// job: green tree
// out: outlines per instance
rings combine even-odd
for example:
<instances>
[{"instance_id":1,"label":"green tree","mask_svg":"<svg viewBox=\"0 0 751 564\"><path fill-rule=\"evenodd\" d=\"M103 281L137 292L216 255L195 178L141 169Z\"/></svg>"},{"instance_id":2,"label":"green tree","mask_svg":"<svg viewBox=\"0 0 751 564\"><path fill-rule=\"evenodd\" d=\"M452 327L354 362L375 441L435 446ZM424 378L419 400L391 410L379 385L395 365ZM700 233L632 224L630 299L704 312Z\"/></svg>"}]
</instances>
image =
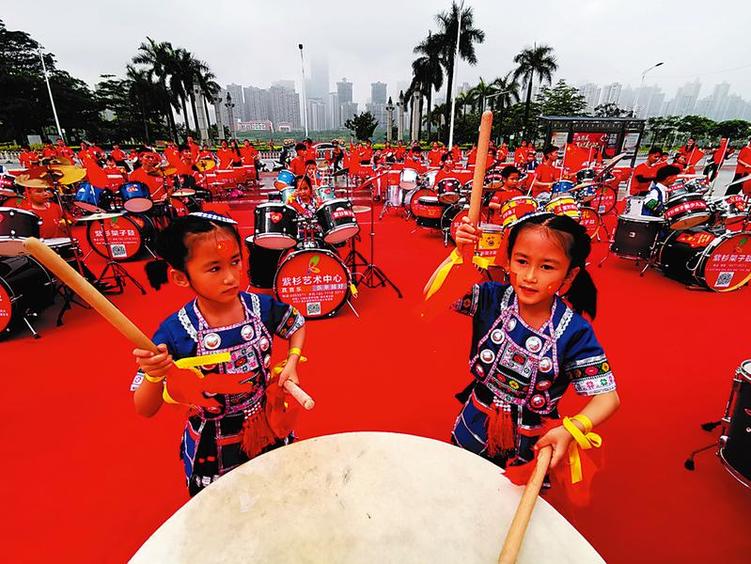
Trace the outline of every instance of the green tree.
<instances>
[{"instance_id":1,"label":"green tree","mask_svg":"<svg viewBox=\"0 0 751 564\"><path fill-rule=\"evenodd\" d=\"M679 127L680 131L696 139L701 139L711 135L717 123L711 119L703 116L693 115L688 115L680 118Z\"/></svg>"},{"instance_id":2,"label":"green tree","mask_svg":"<svg viewBox=\"0 0 751 564\"><path fill-rule=\"evenodd\" d=\"M441 58L441 42L439 37L429 32L427 37L419 44L413 50L415 54L422 55L412 62L413 76L413 81L426 98L427 106L427 115L430 116L432 111L431 107L433 90L438 91L443 85L443 72ZM427 127L428 137L430 140L432 119L427 119Z\"/></svg>"},{"instance_id":3,"label":"green tree","mask_svg":"<svg viewBox=\"0 0 751 564\"><path fill-rule=\"evenodd\" d=\"M717 123L711 132L715 135L728 138L732 141L749 139L748 138L751 133L751 125L748 121L735 119L737 120L728 120Z\"/></svg>"},{"instance_id":4,"label":"green tree","mask_svg":"<svg viewBox=\"0 0 751 564\"><path fill-rule=\"evenodd\" d=\"M179 110L180 106L179 97L180 89L177 77L174 50L170 42L157 42L147 36L147 41L140 44L138 52L133 58L134 65L142 65L145 69L150 80L157 84L158 101L172 133L173 140L177 141L177 130L172 112L172 108Z\"/></svg>"},{"instance_id":5,"label":"green tree","mask_svg":"<svg viewBox=\"0 0 751 564\"><path fill-rule=\"evenodd\" d=\"M496 93L491 100L491 106L495 111L493 128L495 137L499 139L503 135L504 125L504 121L508 108L520 100L519 91L520 85L514 78L512 72L508 72L505 76L496 78L492 83L495 89Z\"/></svg>"},{"instance_id":6,"label":"green tree","mask_svg":"<svg viewBox=\"0 0 751 564\"><path fill-rule=\"evenodd\" d=\"M445 114L445 122L448 123L450 119L450 112L453 87L453 71L460 11L460 7L453 0L451 8L448 12L443 12L437 15L436 19L440 28L437 34L441 48L441 60L447 76L447 90ZM459 58L464 60L471 65L475 65L477 61L474 45L483 43L485 36L483 31L474 27L472 7L465 7L461 12L461 31L459 45ZM446 131L444 139L448 141L448 135Z\"/></svg>"},{"instance_id":7,"label":"green tree","mask_svg":"<svg viewBox=\"0 0 751 564\"><path fill-rule=\"evenodd\" d=\"M374 131L377 127L378 123L374 116L369 112L364 112L358 115L356 113L351 119L347 119L344 124L345 128L353 132L357 140L365 140L372 137Z\"/></svg>"},{"instance_id":8,"label":"green tree","mask_svg":"<svg viewBox=\"0 0 751 564\"><path fill-rule=\"evenodd\" d=\"M582 115L586 107L586 101L577 88L568 85L565 80L560 79L553 88L543 87L538 96L538 100L541 105L541 110L544 115L566 116L575 116Z\"/></svg>"},{"instance_id":9,"label":"green tree","mask_svg":"<svg viewBox=\"0 0 751 564\"><path fill-rule=\"evenodd\" d=\"M532 87L536 76L541 84L544 82L552 83L552 75L558 68L556 57L553 53L553 48L546 45L540 45L534 44L532 48L526 48L514 57L514 62L518 65L514 72L514 79L517 80L521 79L526 84L527 90L525 105L524 128L525 135L528 131L528 127L532 100Z\"/></svg>"},{"instance_id":10,"label":"green tree","mask_svg":"<svg viewBox=\"0 0 751 564\"><path fill-rule=\"evenodd\" d=\"M474 88L473 88L468 91L467 95L473 108L473 110L483 112L486 107L487 97L497 92L492 82L487 84L481 76L478 83Z\"/></svg>"}]
</instances>

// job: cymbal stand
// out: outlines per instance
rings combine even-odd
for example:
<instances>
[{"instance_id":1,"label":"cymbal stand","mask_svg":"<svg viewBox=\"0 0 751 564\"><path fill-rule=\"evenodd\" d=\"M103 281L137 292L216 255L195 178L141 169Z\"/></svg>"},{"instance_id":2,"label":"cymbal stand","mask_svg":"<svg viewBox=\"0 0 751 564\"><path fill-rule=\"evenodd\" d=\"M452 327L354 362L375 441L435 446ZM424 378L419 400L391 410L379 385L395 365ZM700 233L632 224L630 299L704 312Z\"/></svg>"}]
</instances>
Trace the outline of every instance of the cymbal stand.
<instances>
[{"instance_id":1,"label":"cymbal stand","mask_svg":"<svg viewBox=\"0 0 751 564\"><path fill-rule=\"evenodd\" d=\"M147 293L144 288L119 262L115 261L110 244L108 239L106 227L103 219L99 219L98 222L101 225L104 245L107 251L107 262L102 272L96 282L100 283L104 280L110 278L114 281L118 291L113 293L123 294L125 288L126 280L130 280L141 292L143 296ZM109 270L113 271L111 275L106 275Z\"/></svg>"},{"instance_id":2,"label":"cymbal stand","mask_svg":"<svg viewBox=\"0 0 751 564\"><path fill-rule=\"evenodd\" d=\"M374 198L374 190L371 182L370 193L370 234L370 258L365 269L361 275L359 283L364 285L369 288L374 288L377 286L383 286L390 285L397 294L400 299L404 297L398 287L391 281L381 268L374 263L375 245L375 227L374 207L375 203Z\"/></svg>"}]
</instances>

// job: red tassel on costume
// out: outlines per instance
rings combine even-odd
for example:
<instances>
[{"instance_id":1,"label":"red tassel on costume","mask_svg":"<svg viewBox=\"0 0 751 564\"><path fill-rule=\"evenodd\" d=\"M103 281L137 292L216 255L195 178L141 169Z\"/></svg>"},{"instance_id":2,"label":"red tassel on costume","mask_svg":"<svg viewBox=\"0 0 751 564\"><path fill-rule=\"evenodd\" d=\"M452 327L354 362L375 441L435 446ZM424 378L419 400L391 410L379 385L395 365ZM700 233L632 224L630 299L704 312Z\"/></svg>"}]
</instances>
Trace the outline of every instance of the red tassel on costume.
<instances>
[{"instance_id":1,"label":"red tassel on costume","mask_svg":"<svg viewBox=\"0 0 751 564\"><path fill-rule=\"evenodd\" d=\"M299 415L301 406L294 400L287 401L289 395L278 385L276 379L266 387L266 404L265 408L267 421L271 430L277 438L281 439L290 435L294 429L295 424Z\"/></svg>"},{"instance_id":2,"label":"red tassel on costume","mask_svg":"<svg viewBox=\"0 0 751 564\"><path fill-rule=\"evenodd\" d=\"M515 447L514 427L510 409L506 409L502 406L496 406L494 405L487 417L487 452L490 457L494 457L501 454L505 451L513 450Z\"/></svg>"},{"instance_id":3,"label":"red tassel on costume","mask_svg":"<svg viewBox=\"0 0 751 564\"><path fill-rule=\"evenodd\" d=\"M243 424L243 430L241 447L247 456L251 459L260 454L263 449L271 445L276 441L276 437L272 431L267 420L266 414L263 409L259 409L246 418Z\"/></svg>"}]
</instances>

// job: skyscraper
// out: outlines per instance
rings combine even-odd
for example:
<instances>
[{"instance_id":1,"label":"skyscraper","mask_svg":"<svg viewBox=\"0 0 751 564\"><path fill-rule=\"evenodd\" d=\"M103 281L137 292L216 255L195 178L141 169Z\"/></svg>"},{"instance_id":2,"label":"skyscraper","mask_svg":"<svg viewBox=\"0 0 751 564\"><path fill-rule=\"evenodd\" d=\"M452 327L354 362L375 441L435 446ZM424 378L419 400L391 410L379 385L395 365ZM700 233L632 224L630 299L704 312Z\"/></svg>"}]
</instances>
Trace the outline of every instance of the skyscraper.
<instances>
[{"instance_id":1,"label":"skyscraper","mask_svg":"<svg viewBox=\"0 0 751 564\"><path fill-rule=\"evenodd\" d=\"M270 120L270 102L268 90L250 86L243 89L246 117L244 118L248 121L265 120Z\"/></svg>"},{"instance_id":2,"label":"skyscraper","mask_svg":"<svg viewBox=\"0 0 751 564\"><path fill-rule=\"evenodd\" d=\"M342 126L341 111L341 106L337 92L329 92L327 99L327 129L338 129Z\"/></svg>"},{"instance_id":3,"label":"skyscraper","mask_svg":"<svg viewBox=\"0 0 751 564\"><path fill-rule=\"evenodd\" d=\"M669 115L689 115L693 113L701 87L701 84L697 78L694 82L690 82L679 88L672 105L672 110Z\"/></svg>"},{"instance_id":4,"label":"skyscraper","mask_svg":"<svg viewBox=\"0 0 751 564\"><path fill-rule=\"evenodd\" d=\"M226 90L230 93L232 101L235 105L233 109L233 117L236 119L247 119L244 108L243 87L236 84L227 84ZM224 97L226 100L226 93Z\"/></svg>"},{"instance_id":5,"label":"skyscraper","mask_svg":"<svg viewBox=\"0 0 751 564\"><path fill-rule=\"evenodd\" d=\"M376 104L386 104L387 100L387 84L380 82L371 83L371 103Z\"/></svg>"},{"instance_id":6,"label":"skyscraper","mask_svg":"<svg viewBox=\"0 0 751 564\"><path fill-rule=\"evenodd\" d=\"M585 99L586 103L586 110L591 113L599 103L601 90L596 84L590 83L585 83L578 86L578 90Z\"/></svg>"},{"instance_id":7,"label":"skyscraper","mask_svg":"<svg viewBox=\"0 0 751 564\"><path fill-rule=\"evenodd\" d=\"M358 104L351 102L347 102L340 104L341 110L341 122L343 125L345 121L352 118L358 111Z\"/></svg>"},{"instance_id":8,"label":"skyscraper","mask_svg":"<svg viewBox=\"0 0 751 564\"><path fill-rule=\"evenodd\" d=\"M351 103L353 100L353 87L352 82L347 81L344 77L340 82L337 82L337 92L340 104Z\"/></svg>"},{"instance_id":9,"label":"skyscraper","mask_svg":"<svg viewBox=\"0 0 751 564\"><path fill-rule=\"evenodd\" d=\"M622 89L622 85L617 82L613 82L615 83L608 84L603 87L602 93L599 104L603 105L608 103L619 104Z\"/></svg>"},{"instance_id":10,"label":"skyscraper","mask_svg":"<svg viewBox=\"0 0 751 564\"><path fill-rule=\"evenodd\" d=\"M314 131L322 131L326 129L326 104L318 98L308 99L308 116L309 130Z\"/></svg>"},{"instance_id":11,"label":"skyscraper","mask_svg":"<svg viewBox=\"0 0 751 564\"><path fill-rule=\"evenodd\" d=\"M297 129L301 128L300 100L299 96L294 90L280 86L275 85L269 89L269 93L271 120L275 125L281 122L286 122L292 124L292 127Z\"/></svg>"}]
</instances>

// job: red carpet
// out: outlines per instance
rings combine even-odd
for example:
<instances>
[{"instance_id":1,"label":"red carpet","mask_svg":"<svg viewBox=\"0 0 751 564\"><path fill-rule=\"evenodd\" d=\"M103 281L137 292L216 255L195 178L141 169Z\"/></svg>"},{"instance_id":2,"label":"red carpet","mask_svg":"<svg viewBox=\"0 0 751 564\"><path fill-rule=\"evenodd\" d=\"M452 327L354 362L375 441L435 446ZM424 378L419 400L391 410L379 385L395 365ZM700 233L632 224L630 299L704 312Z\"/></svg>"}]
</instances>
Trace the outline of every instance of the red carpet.
<instances>
[{"instance_id":1,"label":"red carpet","mask_svg":"<svg viewBox=\"0 0 751 564\"><path fill-rule=\"evenodd\" d=\"M599 315L595 327L615 370L623 405L612 421L601 427L607 465L596 482L592 504L584 510L569 508L553 491L547 498L587 537L608 562L745 562L751 546L747 523L751 510L750 493L727 474L713 454L702 455L693 474L682 467L688 453L714 438L698 428L701 422L720 418L727 400L733 371L744 358L751 358L748 337L749 288L726 295L691 291L651 270L642 280L632 264L612 257L601 269L591 269L600 290ZM183 414L167 407L152 420L136 416L128 389L135 369L129 345L93 313L77 307L66 315L65 327L55 328L52 308L36 323L44 338L35 341L22 332L1 344L6 412L1 432L6 472L0 483L4 508L3 561L122 562L187 499L177 452ZM401 301L390 288L363 289L355 303L360 319L346 305L334 319L310 322L305 350L311 361L300 370L304 387L317 399L317 407L298 425L301 438L352 430L391 430L447 440L459 406L452 395L467 383L466 357L470 332L468 319L449 313L427 326L413 315L427 277L447 252L436 236L392 215L377 224L377 262L405 294ZM173 287L142 296L132 287L113 301L148 333L190 297ZM580 398L565 399L562 413L573 413ZM143 280L142 263L128 264L129 271ZM596 244L595 259L600 257L606 245Z\"/></svg>"}]
</instances>

